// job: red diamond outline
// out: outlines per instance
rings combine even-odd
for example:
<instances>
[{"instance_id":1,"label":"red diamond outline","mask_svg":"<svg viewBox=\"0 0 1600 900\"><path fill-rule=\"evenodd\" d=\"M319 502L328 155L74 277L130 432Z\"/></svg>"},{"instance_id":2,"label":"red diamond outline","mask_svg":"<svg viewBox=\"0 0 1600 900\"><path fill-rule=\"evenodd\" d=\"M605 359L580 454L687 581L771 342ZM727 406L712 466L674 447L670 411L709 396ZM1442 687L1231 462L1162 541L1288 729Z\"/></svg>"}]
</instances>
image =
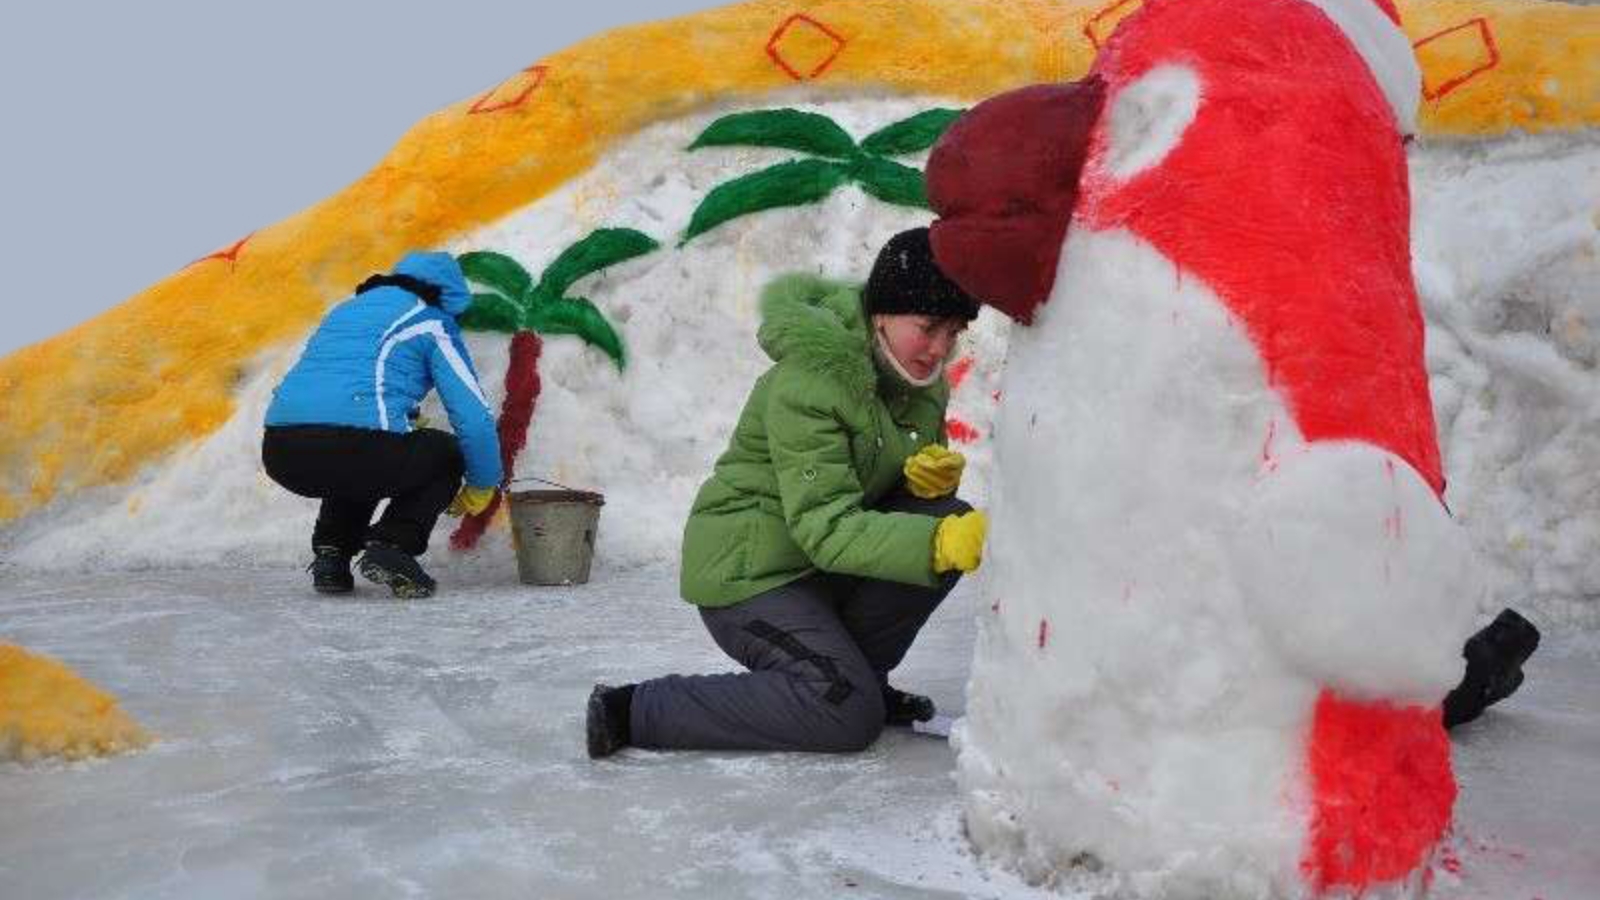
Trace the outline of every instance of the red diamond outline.
<instances>
[{"instance_id":1,"label":"red diamond outline","mask_svg":"<svg viewBox=\"0 0 1600 900\"><path fill-rule=\"evenodd\" d=\"M791 15L774 30L766 45L766 52L773 62L789 75L794 81L813 80L825 72L842 53L850 41L823 23L802 12ZM835 50L808 74L803 76L787 63L778 50L778 46L791 27L800 22L808 24L820 31L835 42Z\"/></svg>"},{"instance_id":2,"label":"red diamond outline","mask_svg":"<svg viewBox=\"0 0 1600 900\"><path fill-rule=\"evenodd\" d=\"M1447 35L1476 25L1479 30L1480 38L1489 55L1489 61L1451 80L1447 81L1434 92L1428 90L1426 79L1423 80L1422 89L1424 97L1430 101L1439 99L1481 74L1497 67L1500 62L1500 55L1488 19L1484 17L1476 17L1423 38L1413 44L1413 51L1419 50L1426 44Z\"/></svg>"},{"instance_id":3,"label":"red diamond outline","mask_svg":"<svg viewBox=\"0 0 1600 900\"><path fill-rule=\"evenodd\" d=\"M476 99L466 114L471 115L496 112L522 105L545 81L549 72L549 65L537 64L522 70L498 84ZM529 74L534 75L533 82L514 98L498 104L486 105L492 96L512 79Z\"/></svg>"},{"instance_id":4,"label":"red diamond outline","mask_svg":"<svg viewBox=\"0 0 1600 900\"><path fill-rule=\"evenodd\" d=\"M253 231L228 247L197 259L184 268L189 268L211 260L220 260L228 262L231 270L236 267L238 258L243 248L253 237L256 232Z\"/></svg>"},{"instance_id":5,"label":"red diamond outline","mask_svg":"<svg viewBox=\"0 0 1600 900\"><path fill-rule=\"evenodd\" d=\"M1081 31L1096 51L1102 50L1102 45L1094 33L1094 25L1117 10L1131 3L1139 3L1143 0L1119 0L1101 10L1088 20Z\"/></svg>"}]
</instances>

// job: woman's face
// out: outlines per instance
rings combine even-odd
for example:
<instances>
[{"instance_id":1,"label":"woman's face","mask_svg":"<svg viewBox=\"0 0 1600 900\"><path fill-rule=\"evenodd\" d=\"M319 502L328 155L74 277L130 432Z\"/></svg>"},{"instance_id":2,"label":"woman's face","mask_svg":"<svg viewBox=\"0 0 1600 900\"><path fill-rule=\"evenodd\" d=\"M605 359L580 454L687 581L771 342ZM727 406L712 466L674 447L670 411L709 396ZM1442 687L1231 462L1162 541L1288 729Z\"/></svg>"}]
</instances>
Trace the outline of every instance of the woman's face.
<instances>
[{"instance_id":1,"label":"woman's face","mask_svg":"<svg viewBox=\"0 0 1600 900\"><path fill-rule=\"evenodd\" d=\"M941 317L913 314L886 314L874 316L875 327L881 332L885 346L907 373L917 379L925 379L933 375L954 349L957 339L967 326L967 320L957 317Z\"/></svg>"}]
</instances>

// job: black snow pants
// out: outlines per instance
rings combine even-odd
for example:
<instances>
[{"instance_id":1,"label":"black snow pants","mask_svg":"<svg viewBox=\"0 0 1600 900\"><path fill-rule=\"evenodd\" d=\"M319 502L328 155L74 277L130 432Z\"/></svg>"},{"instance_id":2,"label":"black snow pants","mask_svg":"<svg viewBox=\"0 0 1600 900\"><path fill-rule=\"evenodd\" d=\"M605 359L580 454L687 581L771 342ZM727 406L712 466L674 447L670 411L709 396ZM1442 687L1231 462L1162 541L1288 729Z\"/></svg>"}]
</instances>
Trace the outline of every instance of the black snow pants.
<instances>
[{"instance_id":1,"label":"black snow pants","mask_svg":"<svg viewBox=\"0 0 1600 900\"><path fill-rule=\"evenodd\" d=\"M464 462L456 436L442 430L422 429L405 434L342 426L268 426L263 440L262 457L265 470L274 481L297 495L322 500L312 537L312 547L333 546L353 557L369 539L389 542L415 557L424 553L436 521L458 492L464 473ZM372 522L378 504L385 499L390 500L380 520Z\"/></svg>"},{"instance_id":2,"label":"black snow pants","mask_svg":"<svg viewBox=\"0 0 1600 900\"><path fill-rule=\"evenodd\" d=\"M877 739L885 723L883 691L887 675L902 659L922 627L959 578L952 572L939 587L930 587L826 573L815 573L728 607L700 609L702 621L720 648L750 671L706 676L669 676L639 683L633 695L630 719L631 742L639 747L666 749L729 749L846 752L863 750ZM926 501L899 493L879 509L942 516L968 511L971 506L953 497Z\"/></svg>"}]
</instances>

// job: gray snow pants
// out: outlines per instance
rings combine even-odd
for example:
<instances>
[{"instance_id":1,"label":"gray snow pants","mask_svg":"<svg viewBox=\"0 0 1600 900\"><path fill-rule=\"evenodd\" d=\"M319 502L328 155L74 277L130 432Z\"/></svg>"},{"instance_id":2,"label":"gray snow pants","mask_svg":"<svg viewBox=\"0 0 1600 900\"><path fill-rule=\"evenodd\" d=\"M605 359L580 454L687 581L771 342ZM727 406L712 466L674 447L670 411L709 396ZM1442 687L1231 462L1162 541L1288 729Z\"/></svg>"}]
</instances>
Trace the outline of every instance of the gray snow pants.
<instances>
[{"instance_id":1,"label":"gray snow pants","mask_svg":"<svg viewBox=\"0 0 1600 900\"><path fill-rule=\"evenodd\" d=\"M929 616L957 582L960 573L951 573L940 586L931 588L881 580L824 573L816 573L728 607L700 609L700 614L715 643L749 672L701 676L668 676L639 683L633 695L630 720L631 744L647 748L848 752L863 750L875 741L884 726L885 712L882 690L888 672L900 662ZM925 500L896 493L878 509L941 516L968 511L971 506L953 497Z\"/></svg>"}]
</instances>

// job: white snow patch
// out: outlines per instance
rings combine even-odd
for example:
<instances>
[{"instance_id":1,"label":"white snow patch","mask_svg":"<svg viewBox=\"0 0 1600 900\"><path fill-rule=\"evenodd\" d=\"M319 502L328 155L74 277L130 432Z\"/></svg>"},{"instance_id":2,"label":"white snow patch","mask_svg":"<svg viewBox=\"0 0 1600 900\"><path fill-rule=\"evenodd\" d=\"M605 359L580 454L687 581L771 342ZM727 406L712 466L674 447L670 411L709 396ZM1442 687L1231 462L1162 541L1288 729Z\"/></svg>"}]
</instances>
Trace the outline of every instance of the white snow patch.
<instances>
[{"instance_id":1,"label":"white snow patch","mask_svg":"<svg viewBox=\"0 0 1600 900\"><path fill-rule=\"evenodd\" d=\"M1116 179L1125 180L1157 164L1175 147L1198 112L1202 88L1198 74L1188 66L1165 65L1154 68L1120 91L1110 103L1108 125L1109 146L1106 151L1107 169Z\"/></svg>"}]
</instances>

